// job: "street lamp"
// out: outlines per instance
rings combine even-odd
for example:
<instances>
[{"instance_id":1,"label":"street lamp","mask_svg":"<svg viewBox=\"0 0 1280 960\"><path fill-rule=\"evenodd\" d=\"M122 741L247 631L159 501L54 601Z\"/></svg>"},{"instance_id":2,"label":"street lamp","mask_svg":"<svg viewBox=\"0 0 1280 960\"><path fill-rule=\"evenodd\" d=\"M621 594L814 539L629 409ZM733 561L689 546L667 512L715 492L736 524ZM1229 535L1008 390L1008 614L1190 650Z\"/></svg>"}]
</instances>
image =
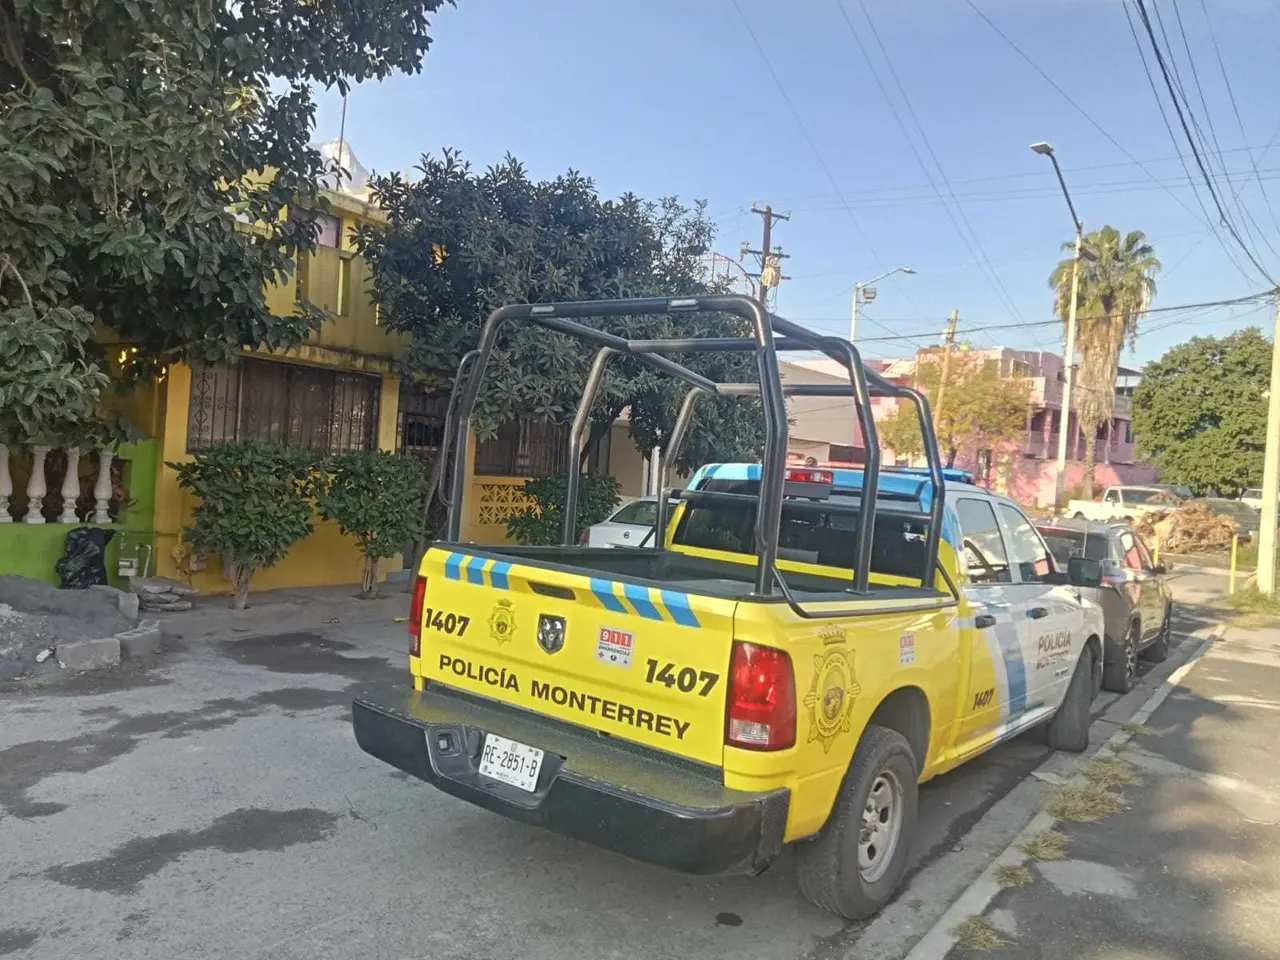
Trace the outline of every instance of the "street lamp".
<instances>
[{"instance_id":1,"label":"street lamp","mask_svg":"<svg viewBox=\"0 0 1280 960\"><path fill-rule=\"evenodd\" d=\"M1074 382L1074 360L1076 344L1076 326L1080 265L1083 249L1083 225L1077 214L1052 145L1047 142L1039 142L1031 145L1031 149L1038 154L1048 156L1052 163L1070 211L1076 231L1076 236L1064 363L1064 383L1061 418L1058 441L1054 504L1055 514L1061 514L1064 504L1068 430Z\"/></svg>"},{"instance_id":2,"label":"street lamp","mask_svg":"<svg viewBox=\"0 0 1280 960\"><path fill-rule=\"evenodd\" d=\"M855 283L853 289L851 314L850 343L854 342L856 338L859 303L864 290L873 284L894 274L901 273L908 275L913 275L917 272L913 268L904 266L891 270L863 283Z\"/></svg>"}]
</instances>

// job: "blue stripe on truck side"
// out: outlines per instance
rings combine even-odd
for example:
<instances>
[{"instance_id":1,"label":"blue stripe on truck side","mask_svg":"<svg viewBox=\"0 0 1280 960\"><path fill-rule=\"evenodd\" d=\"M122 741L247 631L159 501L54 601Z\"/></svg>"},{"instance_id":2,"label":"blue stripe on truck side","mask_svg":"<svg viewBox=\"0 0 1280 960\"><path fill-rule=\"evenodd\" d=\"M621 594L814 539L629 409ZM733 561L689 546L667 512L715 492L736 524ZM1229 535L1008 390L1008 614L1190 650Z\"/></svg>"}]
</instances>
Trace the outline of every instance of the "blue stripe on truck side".
<instances>
[{"instance_id":1,"label":"blue stripe on truck side","mask_svg":"<svg viewBox=\"0 0 1280 960\"><path fill-rule=\"evenodd\" d=\"M609 610L616 613L627 613L626 608L613 592L614 582L594 577L589 580L591 590L597 599Z\"/></svg>"},{"instance_id":2,"label":"blue stripe on truck side","mask_svg":"<svg viewBox=\"0 0 1280 960\"><path fill-rule=\"evenodd\" d=\"M699 628L701 625L696 615L691 608L688 594L665 590L661 590L660 595L663 602L675 623L684 626Z\"/></svg>"},{"instance_id":3,"label":"blue stripe on truck side","mask_svg":"<svg viewBox=\"0 0 1280 960\"><path fill-rule=\"evenodd\" d=\"M510 562L500 561L495 563L489 572L492 586L498 589L509 590L509 573L512 567Z\"/></svg>"},{"instance_id":4,"label":"blue stripe on truck side","mask_svg":"<svg viewBox=\"0 0 1280 960\"><path fill-rule=\"evenodd\" d=\"M484 559L473 556L466 556L463 561L462 567L466 574L467 580L470 584L477 585L484 585L484 575L483 571Z\"/></svg>"},{"instance_id":5,"label":"blue stripe on truck side","mask_svg":"<svg viewBox=\"0 0 1280 960\"><path fill-rule=\"evenodd\" d=\"M447 579L456 581L461 579L461 565L464 559L462 555L457 553L449 553L445 563L445 574Z\"/></svg>"},{"instance_id":6,"label":"blue stripe on truck side","mask_svg":"<svg viewBox=\"0 0 1280 960\"><path fill-rule=\"evenodd\" d=\"M662 615L650 599L647 588L641 586L637 584L623 583L623 589L624 595L631 603L639 615L647 619L663 621Z\"/></svg>"}]
</instances>

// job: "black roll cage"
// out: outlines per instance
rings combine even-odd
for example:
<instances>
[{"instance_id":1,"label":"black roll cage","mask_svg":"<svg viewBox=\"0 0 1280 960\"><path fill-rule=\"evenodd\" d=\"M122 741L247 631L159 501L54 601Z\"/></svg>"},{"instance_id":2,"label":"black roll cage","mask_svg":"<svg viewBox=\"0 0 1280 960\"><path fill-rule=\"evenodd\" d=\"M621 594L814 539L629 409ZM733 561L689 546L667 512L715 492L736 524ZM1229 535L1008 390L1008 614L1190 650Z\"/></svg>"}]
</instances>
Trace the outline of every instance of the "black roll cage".
<instances>
[{"instance_id":1,"label":"black roll cage","mask_svg":"<svg viewBox=\"0 0 1280 960\"><path fill-rule=\"evenodd\" d=\"M775 583L793 611L807 618L841 616L847 611L807 612L799 606L776 564L787 457L788 426L786 396L851 397L865 446L861 511L858 516L852 593L868 593L875 507L881 470L879 441L870 406L871 397L897 397L913 403L920 423L933 495L920 585L930 587L937 563L945 490L942 466L927 399L917 390L895 384L863 366L858 350L848 340L816 333L766 311L758 302L742 295L713 295L677 298L643 298L502 306L485 320L479 344L461 363L445 424L445 443L452 437L459 455L453 461L446 540L459 540L467 467L463 453L486 370L502 326L509 321L527 322L598 345L568 437L564 544L574 544L581 450L593 404L613 355L626 354L689 385L665 449L660 453L656 550L663 550L668 508L667 483L701 396L761 396L766 429L755 530L759 561L754 593L771 597ZM632 340L577 322L577 318L684 314L725 312L747 321L753 334L750 338L711 337ZM759 383L717 383L669 358L666 354L750 351L756 354ZM819 351L842 365L850 380L847 384L782 384L778 363L778 351Z\"/></svg>"}]
</instances>

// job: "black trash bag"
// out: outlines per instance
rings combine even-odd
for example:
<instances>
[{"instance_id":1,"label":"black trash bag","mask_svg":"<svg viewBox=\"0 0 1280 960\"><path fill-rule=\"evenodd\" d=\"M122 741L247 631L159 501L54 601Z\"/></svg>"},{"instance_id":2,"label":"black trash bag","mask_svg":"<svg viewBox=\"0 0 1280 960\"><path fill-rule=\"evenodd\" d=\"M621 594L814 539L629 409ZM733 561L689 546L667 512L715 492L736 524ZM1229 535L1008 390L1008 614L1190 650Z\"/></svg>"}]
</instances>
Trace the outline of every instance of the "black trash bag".
<instances>
[{"instance_id":1,"label":"black trash bag","mask_svg":"<svg viewBox=\"0 0 1280 960\"><path fill-rule=\"evenodd\" d=\"M108 585L105 563L105 548L117 531L97 527L83 526L72 530L67 535L64 555L55 563L55 572L59 575L62 589L84 589L97 584Z\"/></svg>"}]
</instances>

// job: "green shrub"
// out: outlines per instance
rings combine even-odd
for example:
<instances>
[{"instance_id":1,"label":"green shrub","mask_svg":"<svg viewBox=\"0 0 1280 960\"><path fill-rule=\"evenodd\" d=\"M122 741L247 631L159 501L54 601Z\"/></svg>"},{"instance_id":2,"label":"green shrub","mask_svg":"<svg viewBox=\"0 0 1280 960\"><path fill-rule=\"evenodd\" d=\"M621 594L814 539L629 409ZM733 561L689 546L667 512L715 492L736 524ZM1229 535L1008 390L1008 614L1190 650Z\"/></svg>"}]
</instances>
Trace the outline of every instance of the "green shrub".
<instances>
[{"instance_id":1,"label":"green shrub","mask_svg":"<svg viewBox=\"0 0 1280 960\"><path fill-rule=\"evenodd\" d=\"M422 533L423 505L426 489L423 464L416 459L382 451L363 451L332 456L322 466L325 476L317 482L317 504L320 517L337 523L343 534L353 537L365 558L362 580L362 596L376 596L377 560L399 554L407 541L417 539Z\"/></svg>"},{"instance_id":2,"label":"green shrub","mask_svg":"<svg viewBox=\"0 0 1280 960\"><path fill-rule=\"evenodd\" d=\"M238 443L217 445L198 453L192 462L167 464L177 471L179 485L200 498L193 512L193 522L184 529L184 537L198 551L224 557L231 566L234 591L233 608L244 609L253 572L277 564L294 544L312 532L313 460L310 454L273 444Z\"/></svg>"},{"instance_id":3,"label":"green shrub","mask_svg":"<svg viewBox=\"0 0 1280 960\"><path fill-rule=\"evenodd\" d=\"M534 500L534 504L511 515L507 523L507 535L524 545L552 545L561 543L567 482L561 477L529 479L522 487L523 493ZM607 519L621 499L618 480L608 475L587 474L580 477L574 537L578 539L586 528Z\"/></svg>"}]
</instances>

